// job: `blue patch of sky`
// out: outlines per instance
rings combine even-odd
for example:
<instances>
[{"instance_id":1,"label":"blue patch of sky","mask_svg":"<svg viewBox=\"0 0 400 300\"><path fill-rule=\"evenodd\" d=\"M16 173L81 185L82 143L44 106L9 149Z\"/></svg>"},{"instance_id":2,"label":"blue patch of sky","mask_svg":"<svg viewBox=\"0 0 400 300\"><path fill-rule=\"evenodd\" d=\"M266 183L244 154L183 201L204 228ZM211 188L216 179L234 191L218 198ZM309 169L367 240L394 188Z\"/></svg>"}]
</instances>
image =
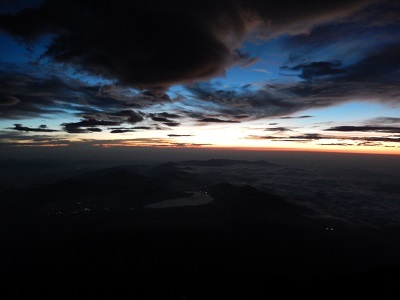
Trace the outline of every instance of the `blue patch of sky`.
<instances>
[{"instance_id":1,"label":"blue patch of sky","mask_svg":"<svg viewBox=\"0 0 400 300\"><path fill-rule=\"evenodd\" d=\"M360 123L368 119L374 118L378 116L394 117L400 113L400 109L394 110L387 105L378 103L364 102L351 102L331 107L320 109L312 109L301 112L305 115L312 115L315 117L308 119L314 123L331 121L337 123L345 125L352 125Z\"/></svg>"},{"instance_id":2,"label":"blue patch of sky","mask_svg":"<svg viewBox=\"0 0 400 300\"><path fill-rule=\"evenodd\" d=\"M0 61L4 63L21 65L25 64L34 63L40 63L41 56L44 54L48 46L52 39L52 35L44 35L36 40L31 42L24 42L21 38L21 40L16 39L3 32L0 32L0 43L2 46L0 49Z\"/></svg>"},{"instance_id":3,"label":"blue patch of sky","mask_svg":"<svg viewBox=\"0 0 400 300\"><path fill-rule=\"evenodd\" d=\"M255 63L249 66L245 67L236 66L228 70L224 78L216 79L225 82L228 84L237 84L235 85L249 84L257 82L261 82L274 81L278 79L283 79L282 77L280 68L287 58L288 52L286 51L282 51L282 47L281 43L284 37L280 37L268 41L254 40L246 41L240 49L242 51L258 59Z\"/></svg>"},{"instance_id":4,"label":"blue patch of sky","mask_svg":"<svg viewBox=\"0 0 400 300\"><path fill-rule=\"evenodd\" d=\"M114 84L116 82L115 81L98 76L92 75L86 72L80 71L73 67L65 65L63 65L61 70L64 74L64 75L74 79L76 79L88 85L97 86L101 86Z\"/></svg>"},{"instance_id":5,"label":"blue patch of sky","mask_svg":"<svg viewBox=\"0 0 400 300\"><path fill-rule=\"evenodd\" d=\"M292 66L297 64L314 62L319 61L328 61L337 60L342 62L343 66L350 65L365 57L390 44L397 43L400 38L399 24L391 24L384 26L377 26L361 25L358 23L344 22L346 23L334 23L328 24L314 28L309 34L294 36L286 36L281 38L282 53L289 53L287 63Z\"/></svg>"},{"instance_id":6,"label":"blue patch of sky","mask_svg":"<svg viewBox=\"0 0 400 300\"><path fill-rule=\"evenodd\" d=\"M27 62L27 51L26 47L23 47L22 42L19 42L7 35L7 34L0 32L0 45L1 43L0 52L0 61L4 63L22 63Z\"/></svg>"},{"instance_id":7,"label":"blue patch of sky","mask_svg":"<svg viewBox=\"0 0 400 300\"><path fill-rule=\"evenodd\" d=\"M48 45L50 44L53 38L52 35L44 35L34 41L27 43L21 40L18 40L5 33L0 32L0 58L1 66L3 70L11 69L15 72L16 70L23 73L42 75L53 74L63 77L73 78L81 81L89 85L108 85L113 83L113 81L89 74L78 70L68 65L55 63L51 59L44 56Z\"/></svg>"}]
</instances>

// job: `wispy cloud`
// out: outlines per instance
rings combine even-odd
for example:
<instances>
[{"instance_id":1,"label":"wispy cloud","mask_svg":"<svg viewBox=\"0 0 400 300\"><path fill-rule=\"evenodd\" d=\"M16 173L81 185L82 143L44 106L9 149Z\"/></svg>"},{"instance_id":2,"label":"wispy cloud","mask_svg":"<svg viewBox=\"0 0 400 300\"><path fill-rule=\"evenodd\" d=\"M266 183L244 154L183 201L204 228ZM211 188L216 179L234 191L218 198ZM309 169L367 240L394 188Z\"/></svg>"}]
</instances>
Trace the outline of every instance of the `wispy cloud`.
<instances>
[{"instance_id":1,"label":"wispy cloud","mask_svg":"<svg viewBox=\"0 0 400 300\"><path fill-rule=\"evenodd\" d=\"M283 132L292 131L292 130L286 127L268 127L270 128L266 128L265 131L281 132Z\"/></svg>"},{"instance_id":2,"label":"wispy cloud","mask_svg":"<svg viewBox=\"0 0 400 300\"><path fill-rule=\"evenodd\" d=\"M277 136L273 135L248 135L246 139L259 140L279 141L284 142L297 142L301 143L308 142L323 140L331 140L334 142L325 142L319 145L356 145L360 146L373 143L376 145L383 145L380 143L400 143L400 136L345 136L327 135L316 133L308 133L308 134ZM338 141L348 141L343 143L341 142L335 142ZM349 143L349 141L354 141L354 143Z\"/></svg>"},{"instance_id":3,"label":"wispy cloud","mask_svg":"<svg viewBox=\"0 0 400 300\"><path fill-rule=\"evenodd\" d=\"M198 122L207 123L240 123L239 121L231 120L227 120L216 118L202 118L204 119L199 119Z\"/></svg>"},{"instance_id":4,"label":"wispy cloud","mask_svg":"<svg viewBox=\"0 0 400 300\"><path fill-rule=\"evenodd\" d=\"M258 69L252 69L252 71L261 73L270 74L272 73L266 69L262 69L256 68Z\"/></svg>"},{"instance_id":5,"label":"wispy cloud","mask_svg":"<svg viewBox=\"0 0 400 300\"><path fill-rule=\"evenodd\" d=\"M388 124L400 124L400 118L396 117L379 117L371 119L370 119L364 122L367 124L381 125Z\"/></svg>"},{"instance_id":6,"label":"wispy cloud","mask_svg":"<svg viewBox=\"0 0 400 300\"><path fill-rule=\"evenodd\" d=\"M373 132L394 133L400 133L400 127L379 126L335 126L337 127L332 127L324 130L327 131L332 131L353 132L358 132L356 131L363 132Z\"/></svg>"},{"instance_id":7,"label":"wispy cloud","mask_svg":"<svg viewBox=\"0 0 400 300\"><path fill-rule=\"evenodd\" d=\"M55 130L53 129L47 128L47 125L40 125L39 127L35 128L24 126L21 124L14 124L14 127L12 128L7 128L10 129L19 131L30 132L56 132L59 130Z\"/></svg>"}]
</instances>

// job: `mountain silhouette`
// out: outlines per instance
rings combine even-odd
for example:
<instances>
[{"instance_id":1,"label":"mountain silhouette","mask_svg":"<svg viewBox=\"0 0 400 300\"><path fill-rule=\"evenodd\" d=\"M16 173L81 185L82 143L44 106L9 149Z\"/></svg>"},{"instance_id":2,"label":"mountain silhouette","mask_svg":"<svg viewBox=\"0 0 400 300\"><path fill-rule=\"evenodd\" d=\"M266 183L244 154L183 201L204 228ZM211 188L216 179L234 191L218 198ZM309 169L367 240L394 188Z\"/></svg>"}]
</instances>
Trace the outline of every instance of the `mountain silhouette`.
<instances>
[{"instance_id":1,"label":"mountain silhouette","mask_svg":"<svg viewBox=\"0 0 400 300\"><path fill-rule=\"evenodd\" d=\"M110 287L110 300L123 287L130 287L134 299L138 289L144 290L147 299L241 299L256 298L259 293L287 293L286 298L319 299L323 293L333 288L331 299L337 299L346 293L357 296L363 287L377 298L382 290L394 293L399 274L398 254L400 247L395 238L397 233L368 230L361 232L329 228L316 218L313 211L300 206L268 189L261 190L245 182L251 170L258 171L252 166L242 173L242 166L253 162L226 160L170 162L154 167L140 168L141 172L134 172L135 167L121 166L83 173L55 182L29 188L10 189L0 194L0 232L3 239L1 261L2 268L7 275L2 283L17 291L24 287L54 287L59 291L74 287L89 286L95 288L100 299L103 287ZM375 267L387 262L389 267L376 271ZM267 164L267 172L259 174L265 177L273 173ZM94 298L89 294L80 298ZM186 205L191 201L198 205ZM360 270L371 270L360 274Z\"/></svg>"},{"instance_id":2,"label":"mountain silhouette","mask_svg":"<svg viewBox=\"0 0 400 300\"><path fill-rule=\"evenodd\" d=\"M262 220L278 222L293 222L304 223L305 219L303 215L312 213L313 212L302 207L295 206L294 204L287 202L282 198L274 194L261 191L249 185L239 186L224 182L208 187L207 192L214 198L213 205L213 209L224 216L237 217L244 218L250 220Z\"/></svg>"}]
</instances>

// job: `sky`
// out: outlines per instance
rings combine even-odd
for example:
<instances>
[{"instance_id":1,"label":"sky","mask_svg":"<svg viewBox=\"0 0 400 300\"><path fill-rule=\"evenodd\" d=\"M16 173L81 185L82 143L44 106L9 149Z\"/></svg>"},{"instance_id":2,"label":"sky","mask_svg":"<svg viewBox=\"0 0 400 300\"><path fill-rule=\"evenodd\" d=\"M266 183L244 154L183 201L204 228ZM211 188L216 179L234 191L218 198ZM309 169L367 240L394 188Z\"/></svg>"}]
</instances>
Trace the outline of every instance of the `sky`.
<instances>
[{"instance_id":1,"label":"sky","mask_svg":"<svg viewBox=\"0 0 400 300\"><path fill-rule=\"evenodd\" d=\"M400 154L400 3L396 1L299 1L295 4L288 1L233 0L213 1L154 0L138 1L115 0L109 3L89 0L1 0L0 6L0 149L10 151L29 148L52 147L67 149L88 149L122 147L190 148L331 151L365 153Z\"/></svg>"}]
</instances>

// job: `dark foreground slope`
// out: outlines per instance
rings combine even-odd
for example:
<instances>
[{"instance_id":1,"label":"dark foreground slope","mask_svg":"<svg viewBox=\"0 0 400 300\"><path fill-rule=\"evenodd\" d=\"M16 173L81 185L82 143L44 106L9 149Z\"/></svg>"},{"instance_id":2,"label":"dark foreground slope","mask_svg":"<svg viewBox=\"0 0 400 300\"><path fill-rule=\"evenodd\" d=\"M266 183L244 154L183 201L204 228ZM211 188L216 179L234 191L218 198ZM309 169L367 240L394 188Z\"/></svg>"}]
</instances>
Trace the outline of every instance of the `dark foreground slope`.
<instances>
[{"instance_id":1,"label":"dark foreground slope","mask_svg":"<svg viewBox=\"0 0 400 300\"><path fill-rule=\"evenodd\" d=\"M205 189L204 182L181 173L175 173L171 165L146 176L122 170L108 170L13 194L14 205L29 207L21 212L8 201L2 211L1 271L4 278L1 283L3 298L31 298L37 295L42 298L61 299L254 299L398 299L400 282L398 232L366 229L352 230L338 227L330 228L310 217L312 211L289 203L275 194L261 191L250 186L227 183L210 184ZM188 186L189 179L201 183L203 196L213 200L200 206L179 206L156 209L145 208L149 204L178 199L183 203L190 200L191 190L176 190ZM4 209L14 212L8 215Z\"/></svg>"}]
</instances>

